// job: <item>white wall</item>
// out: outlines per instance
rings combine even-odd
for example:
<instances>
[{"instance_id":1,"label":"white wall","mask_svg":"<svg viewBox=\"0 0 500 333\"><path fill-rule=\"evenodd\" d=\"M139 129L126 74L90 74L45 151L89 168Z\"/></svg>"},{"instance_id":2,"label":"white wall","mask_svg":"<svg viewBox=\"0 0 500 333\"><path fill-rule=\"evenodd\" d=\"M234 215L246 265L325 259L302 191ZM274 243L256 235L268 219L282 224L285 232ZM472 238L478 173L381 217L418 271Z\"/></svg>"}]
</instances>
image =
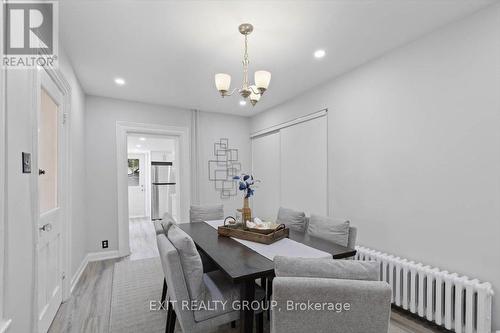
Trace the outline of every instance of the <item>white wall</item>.
<instances>
[{"instance_id":1,"label":"white wall","mask_svg":"<svg viewBox=\"0 0 500 333\"><path fill-rule=\"evenodd\" d=\"M214 160L214 143L219 141L222 138L229 138L229 148L238 149L239 162L241 163L243 173L251 173L250 129L250 119L245 117L235 116L204 112L200 112L199 123L200 148L199 153L199 168L198 166L200 183L199 192L200 203L204 204L217 203L223 203L226 217L229 215L234 216L237 208L242 208L243 204L243 196L240 191L235 197L220 199L220 192L216 191L214 182L208 180L208 160Z\"/></svg>"},{"instance_id":2,"label":"white wall","mask_svg":"<svg viewBox=\"0 0 500 333\"><path fill-rule=\"evenodd\" d=\"M365 65L289 102L253 117L252 132L325 108L329 109L329 151L328 156L329 172L330 214L340 217L349 217L359 228L359 244L491 282L497 294L493 311L494 327L500 329L500 190L500 44L498 36L500 29L500 5L495 5L440 30Z\"/></svg>"},{"instance_id":3,"label":"white wall","mask_svg":"<svg viewBox=\"0 0 500 333\"><path fill-rule=\"evenodd\" d=\"M87 247L90 252L101 252L101 240L109 239L109 250L117 250L118 232L117 207L116 148L116 121L123 121L172 126L179 126L191 128L192 120L192 111L185 109L125 101L101 97L87 96L86 109L86 153L87 183L86 183L89 231L87 242ZM244 167L249 169L250 162L249 139L249 118L200 112L199 123L199 140L201 144L199 152L198 196L201 204L224 203L229 211L235 210L236 205L232 200L228 201L221 200L218 194L212 191L213 183L209 182L207 173L209 152L213 152L213 142L222 137L228 137L231 145L240 149L240 158Z\"/></svg>"},{"instance_id":4,"label":"white wall","mask_svg":"<svg viewBox=\"0 0 500 333\"><path fill-rule=\"evenodd\" d=\"M32 188L29 175L21 173L21 152L33 152L33 128L35 119L32 118L34 86L32 79L33 72L29 70L17 70L8 70L6 85L7 90L6 103L7 146L6 167L6 229L7 235L6 246L7 250L5 280L6 284L5 303L5 317L13 320L9 332L30 332L33 315L33 293L34 289L33 254L34 248L32 202ZM83 139L81 129L84 98L79 85L73 74L68 60L61 48L59 56L62 73L70 83L73 94L71 104L71 110L75 112L75 117L71 119L70 125L76 129L71 132L72 151L72 167L75 161L82 160L82 150L81 146ZM82 205L73 203L73 209L72 221L74 238L85 237L84 217ZM72 251L72 272L67 272L67 278L71 278L85 251L85 245L77 240ZM72 191L74 201L79 199L83 201L83 186ZM71 170L74 182L76 177L84 178L82 170L77 167ZM75 182L81 184L83 180Z\"/></svg>"},{"instance_id":5,"label":"white wall","mask_svg":"<svg viewBox=\"0 0 500 333\"><path fill-rule=\"evenodd\" d=\"M4 277L4 268L6 244L5 229L5 189L6 163L6 128L5 119L6 101L5 72L4 68L0 68L0 331L5 330L8 325L8 320L4 316L4 307L5 299L4 294L5 290ZM0 24L0 54L4 54L4 46L3 39L4 29L3 24ZM3 6L0 6L0 17L3 17Z\"/></svg>"},{"instance_id":6,"label":"white wall","mask_svg":"<svg viewBox=\"0 0 500 333\"><path fill-rule=\"evenodd\" d=\"M6 271L5 276L6 289L5 296L5 317L13 320L11 327L12 332L29 332L31 328L30 322L33 317L33 271L32 267L33 261L33 217L31 213L31 191L29 175L21 173L20 162L21 152L32 152L31 105L31 98L30 71L24 70L8 70L6 83L7 91L7 117L6 121L7 125L6 192L6 230L7 234L6 247L7 258L5 264Z\"/></svg>"}]
</instances>

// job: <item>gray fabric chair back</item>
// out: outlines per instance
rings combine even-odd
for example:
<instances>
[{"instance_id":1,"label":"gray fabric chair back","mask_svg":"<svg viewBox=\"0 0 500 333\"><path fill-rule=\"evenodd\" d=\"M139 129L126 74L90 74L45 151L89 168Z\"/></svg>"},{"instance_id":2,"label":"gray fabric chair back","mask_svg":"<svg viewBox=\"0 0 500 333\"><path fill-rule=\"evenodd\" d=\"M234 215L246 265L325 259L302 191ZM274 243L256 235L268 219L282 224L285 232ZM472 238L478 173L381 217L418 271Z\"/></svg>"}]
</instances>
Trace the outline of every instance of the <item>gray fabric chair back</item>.
<instances>
[{"instance_id":1,"label":"gray fabric chair back","mask_svg":"<svg viewBox=\"0 0 500 333\"><path fill-rule=\"evenodd\" d=\"M336 218L320 215L315 214L311 214L308 225L307 232L309 235L331 241L344 246L348 245L349 230L350 222L349 220Z\"/></svg>"},{"instance_id":2,"label":"gray fabric chair back","mask_svg":"<svg viewBox=\"0 0 500 333\"><path fill-rule=\"evenodd\" d=\"M305 212L296 211L285 207L280 207L278 213L276 223L281 224L285 224L289 229L301 232L305 232L307 228Z\"/></svg>"},{"instance_id":3,"label":"gray fabric chair back","mask_svg":"<svg viewBox=\"0 0 500 333\"><path fill-rule=\"evenodd\" d=\"M199 222L214 220L220 220L224 219L224 208L222 204L218 205L191 205L190 210L190 223Z\"/></svg>"},{"instance_id":4,"label":"gray fabric chair back","mask_svg":"<svg viewBox=\"0 0 500 333\"><path fill-rule=\"evenodd\" d=\"M156 234L157 235L166 232L171 224L177 224L177 223L170 213L166 212L165 212L161 220L157 220L153 222Z\"/></svg>"},{"instance_id":5,"label":"gray fabric chair back","mask_svg":"<svg viewBox=\"0 0 500 333\"><path fill-rule=\"evenodd\" d=\"M350 226L349 228L348 245L346 245L350 248L355 248L356 244L357 236L357 227L353 226ZM307 231L308 227L310 221L310 217L306 217L305 220L306 229Z\"/></svg>"},{"instance_id":6,"label":"gray fabric chair back","mask_svg":"<svg viewBox=\"0 0 500 333\"><path fill-rule=\"evenodd\" d=\"M157 241L160 257L168 288L168 295L171 301L173 302L176 313L183 332L190 332L194 330L195 321L193 312L187 309L183 309L182 304L183 301L190 302L190 299L179 255L176 249L163 233L157 236Z\"/></svg>"},{"instance_id":7,"label":"gray fabric chair back","mask_svg":"<svg viewBox=\"0 0 500 333\"><path fill-rule=\"evenodd\" d=\"M376 280L379 274L379 263L371 262L341 261L322 259L281 258L276 256L275 261L276 277L273 281L273 299L277 304L272 313L271 320L271 333L327 332L336 333L357 333L361 332L380 333L388 333L391 305L391 287L385 282ZM322 308L309 311L295 306L301 304L317 304ZM288 304L294 305L291 309Z\"/></svg>"},{"instance_id":8,"label":"gray fabric chair back","mask_svg":"<svg viewBox=\"0 0 500 333\"><path fill-rule=\"evenodd\" d=\"M387 283L374 281L358 281L316 278L283 278L273 279L273 301L277 302L277 306L282 308L282 311L273 311L271 318L271 333L292 333L315 332L342 333L358 333L362 332L379 333L387 333L389 328L391 290ZM286 311L289 300L293 304L305 304L309 302L320 305L326 303L339 310L311 311L296 310Z\"/></svg>"},{"instance_id":9,"label":"gray fabric chair back","mask_svg":"<svg viewBox=\"0 0 500 333\"><path fill-rule=\"evenodd\" d=\"M163 227L161 223L159 222L161 221L155 221L153 222L154 226L156 235L158 235L164 233Z\"/></svg>"}]
</instances>

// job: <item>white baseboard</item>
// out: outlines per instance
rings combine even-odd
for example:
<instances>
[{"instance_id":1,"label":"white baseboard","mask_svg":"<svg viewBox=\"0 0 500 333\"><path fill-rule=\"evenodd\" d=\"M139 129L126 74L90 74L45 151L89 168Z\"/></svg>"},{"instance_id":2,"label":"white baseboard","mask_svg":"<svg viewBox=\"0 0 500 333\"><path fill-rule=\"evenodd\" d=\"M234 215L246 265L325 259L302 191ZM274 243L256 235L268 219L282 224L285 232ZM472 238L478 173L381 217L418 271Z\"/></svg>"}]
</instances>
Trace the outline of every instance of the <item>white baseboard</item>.
<instances>
[{"instance_id":1,"label":"white baseboard","mask_svg":"<svg viewBox=\"0 0 500 333\"><path fill-rule=\"evenodd\" d=\"M74 275L71 280L70 294L72 294L74 289L81 277L87 266L89 262L98 261L117 258L120 257L119 253L116 249L112 251L92 252L87 254L82 261L78 269Z\"/></svg>"},{"instance_id":2,"label":"white baseboard","mask_svg":"<svg viewBox=\"0 0 500 333\"><path fill-rule=\"evenodd\" d=\"M71 280L70 293L71 294L72 294L75 287L78 282L79 281L82 274L86 268L89 261L88 258L89 255L87 254L83 259L75 274L74 275Z\"/></svg>"},{"instance_id":3,"label":"white baseboard","mask_svg":"<svg viewBox=\"0 0 500 333\"><path fill-rule=\"evenodd\" d=\"M88 256L88 260L89 262L96 261L111 259L117 258L121 257L118 250L112 250L112 251L92 252L87 255Z\"/></svg>"}]
</instances>

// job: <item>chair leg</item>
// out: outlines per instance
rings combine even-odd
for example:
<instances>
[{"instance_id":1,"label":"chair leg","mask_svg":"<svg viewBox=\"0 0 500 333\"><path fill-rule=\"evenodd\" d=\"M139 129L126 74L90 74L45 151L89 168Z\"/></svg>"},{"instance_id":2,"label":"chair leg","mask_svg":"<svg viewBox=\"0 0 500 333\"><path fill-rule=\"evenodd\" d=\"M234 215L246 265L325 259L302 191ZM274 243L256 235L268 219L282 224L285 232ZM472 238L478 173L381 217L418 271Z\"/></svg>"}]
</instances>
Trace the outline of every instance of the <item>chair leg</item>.
<instances>
[{"instance_id":1,"label":"chair leg","mask_svg":"<svg viewBox=\"0 0 500 333\"><path fill-rule=\"evenodd\" d=\"M264 314L264 311L263 311L256 315L256 329L257 333L263 333L264 331L264 326L263 322L264 322L263 318Z\"/></svg>"},{"instance_id":2,"label":"chair leg","mask_svg":"<svg viewBox=\"0 0 500 333\"><path fill-rule=\"evenodd\" d=\"M165 326L165 333L168 333L169 332L170 324L170 317L172 317L172 315L170 314L172 310L170 310L170 304L167 304L168 308L167 309L167 324Z\"/></svg>"},{"instance_id":3,"label":"chair leg","mask_svg":"<svg viewBox=\"0 0 500 333\"><path fill-rule=\"evenodd\" d=\"M232 329L236 328L236 322L234 321L231 322L231 327Z\"/></svg>"},{"instance_id":4,"label":"chair leg","mask_svg":"<svg viewBox=\"0 0 500 333\"><path fill-rule=\"evenodd\" d=\"M165 333L169 333L170 331L171 321L172 315L172 311L173 313L172 307L170 302L168 302L167 305L167 317L166 324Z\"/></svg>"},{"instance_id":5,"label":"chair leg","mask_svg":"<svg viewBox=\"0 0 500 333\"><path fill-rule=\"evenodd\" d=\"M176 314L173 308L173 306L174 305L170 304L169 308L172 308L171 313L169 317L169 321L168 332L165 333L174 333L175 329L176 321Z\"/></svg>"},{"instance_id":6,"label":"chair leg","mask_svg":"<svg viewBox=\"0 0 500 333\"><path fill-rule=\"evenodd\" d=\"M268 277L266 280L266 298L269 303L267 304L270 304L272 293L272 287L273 277ZM271 312L270 310L270 306L268 306L267 311L267 320L270 321Z\"/></svg>"},{"instance_id":7,"label":"chair leg","mask_svg":"<svg viewBox=\"0 0 500 333\"><path fill-rule=\"evenodd\" d=\"M161 303L164 304L166 298L167 288L166 279L164 279L163 284L162 294L161 299Z\"/></svg>"}]
</instances>

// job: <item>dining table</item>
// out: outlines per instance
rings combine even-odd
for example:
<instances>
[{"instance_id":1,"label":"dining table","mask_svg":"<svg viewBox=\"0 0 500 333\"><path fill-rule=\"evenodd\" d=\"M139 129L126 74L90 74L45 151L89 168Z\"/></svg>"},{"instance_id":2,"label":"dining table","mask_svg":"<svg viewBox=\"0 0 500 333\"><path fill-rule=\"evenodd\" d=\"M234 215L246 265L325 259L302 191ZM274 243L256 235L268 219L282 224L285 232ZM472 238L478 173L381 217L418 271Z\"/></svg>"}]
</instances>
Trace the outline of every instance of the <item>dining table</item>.
<instances>
[{"instance_id":1,"label":"dining table","mask_svg":"<svg viewBox=\"0 0 500 333\"><path fill-rule=\"evenodd\" d=\"M189 223L179 224L179 227L191 237L199 251L204 253L232 282L240 286L240 290L241 304L251 304L255 299L255 279L267 279L271 280L274 276L274 264L271 259L259 253L247 246L230 237L219 236L216 228L212 225L206 222ZM356 254L356 250L338 244L321 238L311 236L305 232L301 232L290 229L288 238L294 241L305 245L314 249L329 253L333 259L341 259L351 257ZM253 333L254 311L251 306L240 306L240 333Z\"/></svg>"}]
</instances>

